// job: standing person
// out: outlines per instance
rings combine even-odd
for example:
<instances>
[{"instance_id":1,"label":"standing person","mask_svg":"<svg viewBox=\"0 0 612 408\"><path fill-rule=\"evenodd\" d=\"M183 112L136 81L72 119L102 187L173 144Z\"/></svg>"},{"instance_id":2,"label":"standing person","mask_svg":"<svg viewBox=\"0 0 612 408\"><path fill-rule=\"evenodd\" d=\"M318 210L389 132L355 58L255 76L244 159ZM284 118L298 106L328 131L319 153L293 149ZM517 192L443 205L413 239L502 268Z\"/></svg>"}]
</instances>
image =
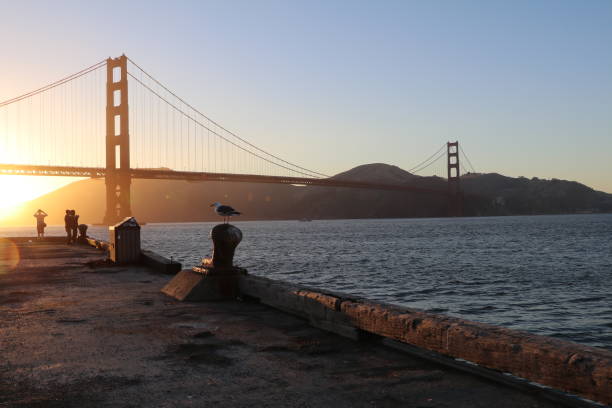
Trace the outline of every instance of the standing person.
<instances>
[{"instance_id":1,"label":"standing person","mask_svg":"<svg viewBox=\"0 0 612 408\"><path fill-rule=\"evenodd\" d=\"M72 220L72 226L71 224L72 232L72 243L76 243L77 242L78 230L78 225L79 215L77 215L75 209L71 210Z\"/></svg>"},{"instance_id":2,"label":"standing person","mask_svg":"<svg viewBox=\"0 0 612 408\"><path fill-rule=\"evenodd\" d=\"M36 213L33 215L37 220L37 238L39 239L44 238L44 230L46 226L44 219L48 214L40 209L38 209Z\"/></svg>"},{"instance_id":3,"label":"standing person","mask_svg":"<svg viewBox=\"0 0 612 408\"><path fill-rule=\"evenodd\" d=\"M67 244L71 244L72 226L72 222L73 218L70 210L66 209L66 214L64 218L65 224L65 228L67 235Z\"/></svg>"}]
</instances>

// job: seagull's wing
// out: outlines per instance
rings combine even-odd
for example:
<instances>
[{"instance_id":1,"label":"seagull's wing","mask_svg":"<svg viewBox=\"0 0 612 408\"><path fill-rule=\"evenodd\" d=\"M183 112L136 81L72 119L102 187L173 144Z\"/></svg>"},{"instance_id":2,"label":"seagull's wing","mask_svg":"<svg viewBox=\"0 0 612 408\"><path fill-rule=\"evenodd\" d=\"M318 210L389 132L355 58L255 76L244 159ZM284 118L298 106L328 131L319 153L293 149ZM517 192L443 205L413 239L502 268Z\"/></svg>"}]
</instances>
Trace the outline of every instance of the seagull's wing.
<instances>
[{"instance_id":1,"label":"seagull's wing","mask_svg":"<svg viewBox=\"0 0 612 408\"><path fill-rule=\"evenodd\" d=\"M235 212L235 210L230 206L222 205L216 208L219 213L228 213Z\"/></svg>"}]
</instances>

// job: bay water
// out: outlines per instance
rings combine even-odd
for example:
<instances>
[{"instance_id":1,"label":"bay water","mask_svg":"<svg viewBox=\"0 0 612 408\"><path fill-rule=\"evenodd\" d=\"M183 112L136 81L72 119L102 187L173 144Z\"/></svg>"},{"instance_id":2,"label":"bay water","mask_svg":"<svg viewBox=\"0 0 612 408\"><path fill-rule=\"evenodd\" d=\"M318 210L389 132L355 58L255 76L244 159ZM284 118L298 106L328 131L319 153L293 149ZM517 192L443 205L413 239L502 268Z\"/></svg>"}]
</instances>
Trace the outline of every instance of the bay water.
<instances>
[{"instance_id":1,"label":"bay water","mask_svg":"<svg viewBox=\"0 0 612 408\"><path fill-rule=\"evenodd\" d=\"M285 221L231 222L243 231L244 237L236 252L235 264L249 269L249 273L325 289L334 290L385 302L536 333L612 350L612 214L492 217L466 218ZM215 223L178 223L174 224L148 224L142 227L142 246L180 262L186 267L197 265L202 257L211 253L210 230ZM26 228L0 228L0 236L35 236L34 226ZM88 235L107 240L109 235L105 227L91 226ZM53 225L47 229L48 235L63 235L63 227Z\"/></svg>"}]
</instances>

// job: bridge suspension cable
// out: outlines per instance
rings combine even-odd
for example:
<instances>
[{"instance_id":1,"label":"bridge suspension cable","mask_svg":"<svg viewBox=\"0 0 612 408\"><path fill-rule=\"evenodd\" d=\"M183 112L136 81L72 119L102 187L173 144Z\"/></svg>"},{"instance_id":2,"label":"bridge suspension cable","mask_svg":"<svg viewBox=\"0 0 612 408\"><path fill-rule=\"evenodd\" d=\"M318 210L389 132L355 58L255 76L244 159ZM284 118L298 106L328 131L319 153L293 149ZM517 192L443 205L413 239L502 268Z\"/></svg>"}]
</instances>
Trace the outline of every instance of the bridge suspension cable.
<instances>
[{"instance_id":1,"label":"bridge suspension cable","mask_svg":"<svg viewBox=\"0 0 612 408\"><path fill-rule=\"evenodd\" d=\"M459 147L459 148L462 155L465 160L469 165L472 171L472 173L476 173L476 171L470 160L463 150L463 149L460 144Z\"/></svg>"},{"instance_id":2,"label":"bridge suspension cable","mask_svg":"<svg viewBox=\"0 0 612 408\"><path fill-rule=\"evenodd\" d=\"M148 86L141 81L132 74L128 72L128 75L169 106L189 120L205 129L216 136L235 147L241 150L267 162L285 169L308 177L312 177L312 174L299 171L283 165L276 163L241 146L233 142L222 135L211 129L199 121L191 115L173 104ZM189 133L190 128L188 130Z\"/></svg>"},{"instance_id":3,"label":"bridge suspension cable","mask_svg":"<svg viewBox=\"0 0 612 408\"><path fill-rule=\"evenodd\" d=\"M320 178L329 178L324 174L292 163L256 146L208 117L181 98L130 59L130 65L137 67L137 72L127 72L132 86L128 92L130 113L129 130L134 148L130 150L131 161L139 167L172 168L184 171L201 171ZM37 89L0 102L0 163L63 166L103 167L105 162L105 107L115 101L106 101L104 60Z\"/></svg>"},{"instance_id":4,"label":"bridge suspension cable","mask_svg":"<svg viewBox=\"0 0 612 408\"><path fill-rule=\"evenodd\" d=\"M239 149L255 158L261 159L267 163L299 175L316 178L329 178L325 174L311 170L285 160L258 147L219 124L184 100L131 59L127 60L142 74L162 89L159 91L154 90L152 86L145 84L142 78L139 78L133 73L128 70L128 75L146 89L164 102L170 107L191 121L225 142ZM177 102L173 103L168 100L169 98L161 95L162 91L167 95L175 98ZM228 138L235 138L236 143ZM202 119L196 119L197 115ZM204 120L209 124L203 124ZM176 105L183 105L184 107L180 107ZM213 129L215 126L218 130Z\"/></svg>"},{"instance_id":5,"label":"bridge suspension cable","mask_svg":"<svg viewBox=\"0 0 612 408\"><path fill-rule=\"evenodd\" d=\"M64 78L32 91L22 95L0 102L0 107L6 106L22 100L39 94L71 81L87 74L101 67L105 64L104 60L100 62Z\"/></svg>"},{"instance_id":6,"label":"bridge suspension cable","mask_svg":"<svg viewBox=\"0 0 612 408\"><path fill-rule=\"evenodd\" d=\"M441 152L442 152L446 145L442 145L438 150L426 159L421 162L412 168L407 171L411 173L417 172L430 165L426 164L427 163ZM438 160L437 159L437 158L433 160L434 161ZM425 167L421 166L425 165Z\"/></svg>"},{"instance_id":7,"label":"bridge suspension cable","mask_svg":"<svg viewBox=\"0 0 612 408\"><path fill-rule=\"evenodd\" d=\"M127 59L129 63L127 71L130 84L128 95L129 115L130 155L132 167L140 169L153 168L165 168L178 171L289 177L330 178L325 174L305 168L262 149L216 122L172 91L131 59ZM115 102L106 100L106 59L37 89L0 102L0 163L97 168L105 167L106 106ZM442 145L438 150L407 171L416 175L433 169L436 176L447 178L446 145ZM475 173L475 168L463 149L459 146L462 161Z\"/></svg>"},{"instance_id":8,"label":"bridge suspension cable","mask_svg":"<svg viewBox=\"0 0 612 408\"><path fill-rule=\"evenodd\" d=\"M82 70L29 92L0 102L0 163L58 166L77 166L100 167L104 165L104 122L105 96L103 90L105 76L99 74L105 66L105 61L101 61Z\"/></svg>"},{"instance_id":9,"label":"bridge suspension cable","mask_svg":"<svg viewBox=\"0 0 612 408\"><path fill-rule=\"evenodd\" d=\"M443 178L447 178L448 165L446 159L447 152L446 151L447 146L445 143L433 154L409 170L407 171L413 174L423 175L422 172L426 169L434 170L433 171L432 175ZM465 168L469 166L470 170L474 173L476 172L473 165L461 146L459 144L459 150L462 158L461 162L465 164L460 167Z\"/></svg>"},{"instance_id":10,"label":"bridge suspension cable","mask_svg":"<svg viewBox=\"0 0 612 408\"><path fill-rule=\"evenodd\" d=\"M430 167L435 163L436 163L442 158L446 156L445 147L446 149L446 144L444 144L434 153L426 159L421 162L412 168L407 171L411 173L415 174L419 173L426 169ZM436 176L439 171L435 171Z\"/></svg>"},{"instance_id":11,"label":"bridge suspension cable","mask_svg":"<svg viewBox=\"0 0 612 408\"><path fill-rule=\"evenodd\" d=\"M413 173L416 174L423 172L426 169L437 163L446 156L445 152L442 152L439 154L433 159L427 163L417 169L414 170ZM435 175L438 172L434 172Z\"/></svg>"}]
</instances>

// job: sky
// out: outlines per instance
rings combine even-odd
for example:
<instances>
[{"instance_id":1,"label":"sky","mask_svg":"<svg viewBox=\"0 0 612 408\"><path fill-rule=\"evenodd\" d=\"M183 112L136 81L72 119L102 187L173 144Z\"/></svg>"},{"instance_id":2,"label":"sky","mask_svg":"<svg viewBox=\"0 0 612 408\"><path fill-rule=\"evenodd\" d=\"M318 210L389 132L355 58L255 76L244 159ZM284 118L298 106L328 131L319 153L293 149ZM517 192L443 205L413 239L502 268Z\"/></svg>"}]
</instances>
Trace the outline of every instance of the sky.
<instances>
[{"instance_id":1,"label":"sky","mask_svg":"<svg viewBox=\"0 0 612 408\"><path fill-rule=\"evenodd\" d=\"M478 0L386 1L112 1L98 2L66 1L0 1L0 53L0 101L32 90L111 56L125 54L160 79L185 100L252 143L287 160L327 174L336 174L361 164L383 162L409 170L448 141L459 140L477 172L497 172L505 175L576 180L612 194L612 0L569 1L563 0L514 1ZM19 181L29 197L74 180L49 178L43 184L23 178Z\"/></svg>"}]
</instances>

